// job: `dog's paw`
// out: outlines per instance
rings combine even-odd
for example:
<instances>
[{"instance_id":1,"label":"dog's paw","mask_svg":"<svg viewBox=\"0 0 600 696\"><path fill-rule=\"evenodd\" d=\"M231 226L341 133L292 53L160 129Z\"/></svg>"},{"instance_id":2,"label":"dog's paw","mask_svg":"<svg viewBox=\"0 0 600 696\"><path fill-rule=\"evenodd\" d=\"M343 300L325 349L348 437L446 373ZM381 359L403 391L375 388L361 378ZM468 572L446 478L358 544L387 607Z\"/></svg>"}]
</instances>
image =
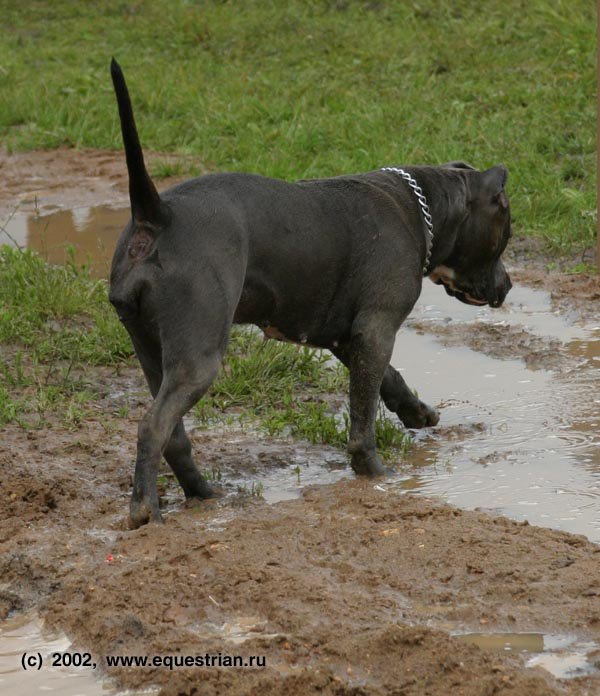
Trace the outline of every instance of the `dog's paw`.
<instances>
[{"instance_id":1,"label":"dog's paw","mask_svg":"<svg viewBox=\"0 0 600 696\"><path fill-rule=\"evenodd\" d=\"M130 505L130 510L128 523L129 529L136 529L150 522L162 524L163 520L157 505L152 505L149 500L145 499L137 500L132 499Z\"/></svg>"},{"instance_id":2,"label":"dog's paw","mask_svg":"<svg viewBox=\"0 0 600 696\"><path fill-rule=\"evenodd\" d=\"M196 479L191 485L184 486L184 492L187 500L194 499L208 499L217 497L221 497L221 493L214 490L213 486L206 481L202 476L198 475Z\"/></svg>"},{"instance_id":3,"label":"dog's paw","mask_svg":"<svg viewBox=\"0 0 600 696\"><path fill-rule=\"evenodd\" d=\"M435 426L439 421L440 416L438 411L430 407L423 402L419 401L418 407L409 409L400 409L397 413L398 417L406 428L413 429L417 429L425 427Z\"/></svg>"},{"instance_id":4,"label":"dog's paw","mask_svg":"<svg viewBox=\"0 0 600 696\"><path fill-rule=\"evenodd\" d=\"M352 468L357 475L363 475L371 477L385 476L391 473L389 469L383 465L382 461L375 451L354 451L351 456L351 464Z\"/></svg>"}]
</instances>

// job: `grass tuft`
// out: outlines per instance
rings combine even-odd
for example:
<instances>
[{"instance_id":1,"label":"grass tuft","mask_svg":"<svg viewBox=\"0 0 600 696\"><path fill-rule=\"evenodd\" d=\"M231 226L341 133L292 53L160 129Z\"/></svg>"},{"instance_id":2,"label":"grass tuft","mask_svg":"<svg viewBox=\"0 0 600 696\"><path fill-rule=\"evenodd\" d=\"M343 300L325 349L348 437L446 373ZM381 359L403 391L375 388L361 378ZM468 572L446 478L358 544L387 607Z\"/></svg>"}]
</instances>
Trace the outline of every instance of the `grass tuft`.
<instances>
[{"instance_id":1,"label":"grass tuft","mask_svg":"<svg viewBox=\"0 0 600 696\"><path fill-rule=\"evenodd\" d=\"M207 394L194 408L195 415L205 427L237 425L258 427L272 436L289 436L316 444L324 444L340 448L346 448L349 434L349 417L344 408L348 386L347 370L339 363L332 361L330 355L326 352L305 347L265 340L255 332L237 329L233 334L229 350L221 372ZM399 426L392 423L381 405L376 425L377 446L386 459L404 458L412 439Z\"/></svg>"},{"instance_id":2,"label":"grass tuft","mask_svg":"<svg viewBox=\"0 0 600 696\"><path fill-rule=\"evenodd\" d=\"M46 263L35 253L29 250L18 250L5 246L0 246L0 343L16 343L27 348L33 360L47 363L56 360L93 365L114 365L133 354L131 343L108 300L106 281L93 279L86 266L77 267L72 261L64 266L53 266Z\"/></svg>"}]
</instances>

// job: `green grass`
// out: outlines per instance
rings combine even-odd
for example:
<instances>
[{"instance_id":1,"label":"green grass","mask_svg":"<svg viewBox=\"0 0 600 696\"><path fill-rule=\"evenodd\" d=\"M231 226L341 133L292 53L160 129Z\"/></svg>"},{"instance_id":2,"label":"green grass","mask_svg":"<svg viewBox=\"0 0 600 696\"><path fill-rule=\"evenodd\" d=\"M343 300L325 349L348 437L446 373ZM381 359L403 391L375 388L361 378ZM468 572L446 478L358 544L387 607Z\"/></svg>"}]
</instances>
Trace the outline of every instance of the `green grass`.
<instances>
[{"instance_id":1,"label":"green grass","mask_svg":"<svg viewBox=\"0 0 600 696\"><path fill-rule=\"evenodd\" d=\"M77 267L72 262L62 266L49 266L35 253L29 250L19 251L6 246L0 246L0 343L17 342L28 349L32 360L44 362L65 361L75 364L102 365L116 364L133 353L131 343L108 301L106 281L92 279L87 267Z\"/></svg>"},{"instance_id":2,"label":"green grass","mask_svg":"<svg viewBox=\"0 0 600 696\"><path fill-rule=\"evenodd\" d=\"M72 263L62 266L50 266L31 250L20 251L4 246L0 250L0 344L12 346L10 357L0 357L0 424L14 421L24 427L40 427L46 424L49 413L59 414L66 427L77 427L85 420L88 405L95 398L89 382L80 375L83 367L101 365L118 365L134 354L130 341L108 302L106 282L93 279L86 267L77 267Z\"/></svg>"},{"instance_id":3,"label":"green grass","mask_svg":"<svg viewBox=\"0 0 600 696\"><path fill-rule=\"evenodd\" d=\"M284 405L285 397L297 389L304 387L317 387L328 393L346 389L347 380L341 369L328 363L330 355L309 348L263 340L259 334L237 330L232 334L226 364L206 397L202 400L197 408L198 415L205 422L209 422L220 413L232 408L251 409L254 414L261 414L275 406Z\"/></svg>"},{"instance_id":4,"label":"green grass","mask_svg":"<svg viewBox=\"0 0 600 696\"><path fill-rule=\"evenodd\" d=\"M595 171L595 7L589 0L440 0L355 2L348 0L306 0L190 3L184 0L109 0L99 3L41 0L25 3L0 0L3 28L0 38L0 137L13 149L66 145L120 149L120 135L108 67L112 54L121 62L129 82L145 148L195 156L185 164L186 171L196 171L200 164L212 170L245 170L291 179L366 170L392 163L438 163L460 157L482 168L501 162L508 165L516 234L544 235L556 251L571 251L592 245L596 216ZM158 174L182 171L174 165L161 165Z\"/></svg>"},{"instance_id":5,"label":"green grass","mask_svg":"<svg viewBox=\"0 0 600 696\"><path fill-rule=\"evenodd\" d=\"M48 426L50 414L58 415L63 426L69 429L79 428L90 414L89 407L94 400L95 395L88 382L72 373L72 365L64 365L41 363L28 357L23 361L23 353L17 352L10 361L0 357L0 425L13 422L24 428L38 428Z\"/></svg>"},{"instance_id":6,"label":"green grass","mask_svg":"<svg viewBox=\"0 0 600 696\"><path fill-rule=\"evenodd\" d=\"M233 334L225 363L222 370L206 396L197 405L194 410L196 417L206 427L237 425L257 427L272 436L290 436L316 444L325 444L340 448L346 448L349 432L349 420L347 412L340 408L340 397L345 404L348 387L347 370L339 363L333 362L329 353L295 345L266 341L256 333L236 329ZM411 439L399 426L392 423L381 406L376 424L377 446L386 459L397 459L406 455Z\"/></svg>"}]
</instances>

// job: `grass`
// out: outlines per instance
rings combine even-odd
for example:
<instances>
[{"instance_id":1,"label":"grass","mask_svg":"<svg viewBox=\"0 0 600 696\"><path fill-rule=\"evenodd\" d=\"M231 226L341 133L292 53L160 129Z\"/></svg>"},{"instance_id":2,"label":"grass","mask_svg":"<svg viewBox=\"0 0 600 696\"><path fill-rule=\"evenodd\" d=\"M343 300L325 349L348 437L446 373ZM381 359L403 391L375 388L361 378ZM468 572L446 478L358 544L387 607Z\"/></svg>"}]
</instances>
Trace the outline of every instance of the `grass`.
<instances>
[{"instance_id":1,"label":"grass","mask_svg":"<svg viewBox=\"0 0 600 696\"><path fill-rule=\"evenodd\" d=\"M107 67L112 54L122 63L130 85L143 143L149 150L186 154L184 170L246 170L289 179L362 171L394 163L435 163L462 158L482 168L504 161L511 173L510 190L517 235L543 235L556 251L571 251L592 245L596 218L595 167L595 7L586 0L490 0L482 4L467 0L376 1L310 0L189 3L185 0L109 0L99 3L38 0L30 4L0 0L4 30L0 36L0 136L9 148L22 149L60 146L121 148L117 114ZM181 167L168 163L157 167L159 175L182 172Z\"/></svg>"},{"instance_id":2,"label":"grass","mask_svg":"<svg viewBox=\"0 0 600 696\"><path fill-rule=\"evenodd\" d=\"M22 352L17 352L10 361L0 357L0 425L13 422L24 428L39 428L48 426L50 414L58 415L63 426L69 429L75 429L81 426L90 414L89 407L94 400L95 394L88 381L76 376L72 372L72 365L43 364L23 357Z\"/></svg>"},{"instance_id":3,"label":"grass","mask_svg":"<svg viewBox=\"0 0 600 696\"><path fill-rule=\"evenodd\" d=\"M328 365L329 356L321 352L290 344L280 344L274 341L266 341L258 334L245 331L237 331L232 336L228 352L227 362L207 398L203 399L197 408L198 416L207 424L219 414L229 408L251 409L254 414L263 414L275 405L285 405L285 398L296 389L314 386L326 392L338 392L346 387L346 379L339 368Z\"/></svg>"},{"instance_id":4,"label":"grass","mask_svg":"<svg viewBox=\"0 0 600 696\"><path fill-rule=\"evenodd\" d=\"M85 419L88 405L95 398L89 382L81 376L82 368L100 365L119 365L134 353L129 339L108 302L106 282L92 279L87 267L77 267L72 261L63 266L49 266L35 253L29 250L21 251L4 246L0 248L0 344L12 346L6 357L0 357L0 424L14 421L25 427L40 427L46 425L48 413L59 413L64 426L77 428Z\"/></svg>"},{"instance_id":5,"label":"grass","mask_svg":"<svg viewBox=\"0 0 600 696\"><path fill-rule=\"evenodd\" d=\"M26 348L34 361L48 363L63 361L75 364L102 365L116 364L134 353L129 338L117 319L115 312L108 302L106 281L92 279L88 267L76 267L72 261L63 266L52 266L45 263L40 256L29 250L19 251L6 246L0 246L0 343L16 342Z\"/></svg>"},{"instance_id":6,"label":"grass","mask_svg":"<svg viewBox=\"0 0 600 696\"><path fill-rule=\"evenodd\" d=\"M344 449L348 441L349 429L349 415L341 408L340 401L345 399L348 389L347 370L340 364L332 361L328 353L305 347L266 341L256 333L237 329L233 334L226 361L221 372L209 392L195 407L195 415L205 427L228 424L257 427L272 436L290 436L317 444L325 444ZM405 432L391 422L381 406L376 424L377 445L385 459L397 459L405 455L412 439Z\"/></svg>"}]
</instances>

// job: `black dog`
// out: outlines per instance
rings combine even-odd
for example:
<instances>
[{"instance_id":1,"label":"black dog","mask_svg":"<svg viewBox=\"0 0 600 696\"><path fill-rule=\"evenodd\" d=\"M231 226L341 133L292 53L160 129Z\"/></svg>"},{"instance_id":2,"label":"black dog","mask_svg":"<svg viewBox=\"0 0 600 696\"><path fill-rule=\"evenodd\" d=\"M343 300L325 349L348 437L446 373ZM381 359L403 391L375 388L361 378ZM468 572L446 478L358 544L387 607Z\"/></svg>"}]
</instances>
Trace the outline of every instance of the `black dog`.
<instances>
[{"instance_id":1,"label":"black dog","mask_svg":"<svg viewBox=\"0 0 600 696\"><path fill-rule=\"evenodd\" d=\"M146 170L125 81L119 65L113 60L111 70L118 103L129 177L132 218L120 237L112 262L109 298L131 337L155 401L140 423L130 517L133 526L160 519L156 482L161 455L167 459L187 497L208 497L212 493L193 461L181 417L204 395L220 369L232 323L256 324L268 336L330 349L350 371L351 464L356 474L379 475L385 471L375 451L374 423L379 395L407 427L416 428L438 423L438 413L419 400L389 363L396 333L420 295L423 275L444 284L448 293L469 304L500 306L512 285L500 259L510 235L510 212L504 188L508 172L500 165L482 173L460 162L437 167L378 170L364 174L291 183L249 174L217 174L194 179L158 194Z\"/></svg>"}]
</instances>

